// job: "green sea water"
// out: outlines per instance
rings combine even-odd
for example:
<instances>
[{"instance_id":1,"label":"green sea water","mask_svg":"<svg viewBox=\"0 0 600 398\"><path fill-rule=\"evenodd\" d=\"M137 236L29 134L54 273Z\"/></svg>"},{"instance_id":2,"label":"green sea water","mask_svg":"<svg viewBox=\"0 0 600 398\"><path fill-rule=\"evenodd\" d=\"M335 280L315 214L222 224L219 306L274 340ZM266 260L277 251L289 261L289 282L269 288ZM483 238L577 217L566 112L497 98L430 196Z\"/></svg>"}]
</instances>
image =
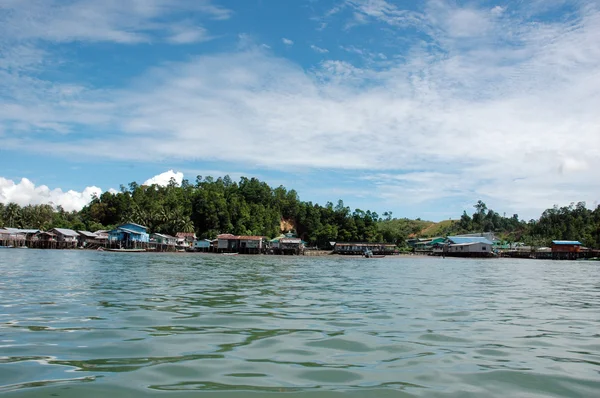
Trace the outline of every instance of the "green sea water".
<instances>
[{"instance_id":1,"label":"green sea water","mask_svg":"<svg viewBox=\"0 0 600 398\"><path fill-rule=\"evenodd\" d=\"M560 262L528 260L469 260L420 257L391 257L379 259L319 257L229 256L198 254L148 254L4 249L0 253L0 394L9 397L225 397L600 397L600 265L596 262Z\"/></svg>"}]
</instances>

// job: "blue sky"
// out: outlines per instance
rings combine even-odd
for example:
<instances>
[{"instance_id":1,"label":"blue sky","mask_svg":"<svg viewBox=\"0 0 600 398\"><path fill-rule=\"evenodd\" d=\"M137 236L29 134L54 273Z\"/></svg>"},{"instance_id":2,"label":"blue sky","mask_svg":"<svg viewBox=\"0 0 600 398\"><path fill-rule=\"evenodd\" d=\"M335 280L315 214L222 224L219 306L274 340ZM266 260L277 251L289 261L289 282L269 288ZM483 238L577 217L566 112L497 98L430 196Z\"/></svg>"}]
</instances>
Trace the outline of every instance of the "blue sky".
<instances>
[{"instance_id":1,"label":"blue sky","mask_svg":"<svg viewBox=\"0 0 600 398\"><path fill-rule=\"evenodd\" d=\"M0 201L24 204L50 202L75 210L84 205L92 192L118 188L132 181L143 182L155 176L183 175L192 182L199 175L255 176L272 184L297 189L302 199L320 203L342 199L349 207L393 212L394 216L439 220L457 217L480 198L497 211L532 219L549 206L584 200L592 208L600 197L600 45L600 1L550 0L511 1L271 0L0 0Z\"/></svg>"}]
</instances>

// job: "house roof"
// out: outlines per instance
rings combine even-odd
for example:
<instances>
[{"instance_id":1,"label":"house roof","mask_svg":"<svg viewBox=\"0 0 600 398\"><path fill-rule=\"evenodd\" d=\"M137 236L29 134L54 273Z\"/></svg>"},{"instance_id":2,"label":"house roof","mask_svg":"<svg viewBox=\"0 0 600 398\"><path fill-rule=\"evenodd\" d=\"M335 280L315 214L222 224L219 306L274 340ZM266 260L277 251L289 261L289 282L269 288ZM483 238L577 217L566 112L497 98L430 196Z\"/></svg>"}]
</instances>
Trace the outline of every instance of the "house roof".
<instances>
[{"instance_id":1,"label":"house roof","mask_svg":"<svg viewBox=\"0 0 600 398\"><path fill-rule=\"evenodd\" d=\"M466 244L481 243L486 244L493 245L493 243L484 237L465 237L449 236L448 239L451 243L456 244Z\"/></svg>"},{"instance_id":2,"label":"house roof","mask_svg":"<svg viewBox=\"0 0 600 398\"><path fill-rule=\"evenodd\" d=\"M41 231L38 229L21 229L9 227L6 227L5 230L11 233L35 234Z\"/></svg>"},{"instance_id":3,"label":"house roof","mask_svg":"<svg viewBox=\"0 0 600 398\"><path fill-rule=\"evenodd\" d=\"M155 233L152 235L167 239L176 239L176 238L167 234Z\"/></svg>"},{"instance_id":4,"label":"house roof","mask_svg":"<svg viewBox=\"0 0 600 398\"><path fill-rule=\"evenodd\" d=\"M132 225L145 229L147 229L147 227L142 225L131 222L127 222L123 224L122 224L116 228L118 228L118 229L122 227L123 226L128 225Z\"/></svg>"},{"instance_id":5,"label":"house roof","mask_svg":"<svg viewBox=\"0 0 600 398\"><path fill-rule=\"evenodd\" d=\"M280 241L280 243L285 243L283 244L289 243L294 244L298 244L302 243L302 240L299 238L281 238Z\"/></svg>"},{"instance_id":6,"label":"house roof","mask_svg":"<svg viewBox=\"0 0 600 398\"><path fill-rule=\"evenodd\" d=\"M121 231L132 234L140 235L144 234L142 232L131 230L126 228L122 228L120 227L115 230L109 232L117 232Z\"/></svg>"},{"instance_id":7,"label":"house roof","mask_svg":"<svg viewBox=\"0 0 600 398\"><path fill-rule=\"evenodd\" d=\"M76 237L80 235L75 231L70 229L60 228L54 228L50 231L54 231L59 234L65 236L67 236Z\"/></svg>"},{"instance_id":8,"label":"house roof","mask_svg":"<svg viewBox=\"0 0 600 398\"><path fill-rule=\"evenodd\" d=\"M96 238L97 236L97 234L87 231L77 231L79 234L85 236L83 237L92 238Z\"/></svg>"},{"instance_id":9,"label":"house roof","mask_svg":"<svg viewBox=\"0 0 600 398\"><path fill-rule=\"evenodd\" d=\"M265 238L264 236L246 236L242 235L238 236L230 234L222 234L217 236L218 239L227 240L261 240Z\"/></svg>"},{"instance_id":10,"label":"house roof","mask_svg":"<svg viewBox=\"0 0 600 398\"><path fill-rule=\"evenodd\" d=\"M176 235L176 237L181 238L191 237L196 238L196 237L195 233L191 232L177 232Z\"/></svg>"},{"instance_id":11,"label":"house roof","mask_svg":"<svg viewBox=\"0 0 600 398\"><path fill-rule=\"evenodd\" d=\"M553 240L552 243L554 245L582 245L582 243L578 241L559 240Z\"/></svg>"}]
</instances>

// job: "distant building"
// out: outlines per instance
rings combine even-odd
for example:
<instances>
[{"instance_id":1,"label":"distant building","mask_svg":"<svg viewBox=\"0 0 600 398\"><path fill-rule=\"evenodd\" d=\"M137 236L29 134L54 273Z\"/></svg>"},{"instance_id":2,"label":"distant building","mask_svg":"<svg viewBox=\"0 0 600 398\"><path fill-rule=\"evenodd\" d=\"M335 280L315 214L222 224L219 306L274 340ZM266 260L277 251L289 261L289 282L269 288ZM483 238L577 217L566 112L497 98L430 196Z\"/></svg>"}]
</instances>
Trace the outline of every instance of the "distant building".
<instances>
[{"instance_id":1,"label":"distant building","mask_svg":"<svg viewBox=\"0 0 600 398\"><path fill-rule=\"evenodd\" d=\"M137 224L131 222L120 225L113 230L109 231L109 241L113 242L124 243L149 243L149 235L147 231L147 227Z\"/></svg>"},{"instance_id":2,"label":"distant building","mask_svg":"<svg viewBox=\"0 0 600 398\"><path fill-rule=\"evenodd\" d=\"M36 234L37 241L38 243L38 247L43 248L56 248L57 244L57 239L56 234L55 234L51 232L43 232L43 231Z\"/></svg>"},{"instance_id":3,"label":"distant building","mask_svg":"<svg viewBox=\"0 0 600 398\"><path fill-rule=\"evenodd\" d=\"M304 242L300 238L294 237L284 237L279 240L278 248L276 253L285 254L294 254L298 255L303 253L304 247Z\"/></svg>"},{"instance_id":4,"label":"distant building","mask_svg":"<svg viewBox=\"0 0 600 398\"><path fill-rule=\"evenodd\" d=\"M86 246L93 243L97 243L99 242L97 234L87 231L77 231L79 235L78 237L79 245L82 246Z\"/></svg>"},{"instance_id":5,"label":"distant building","mask_svg":"<svg viewBox=\"0 0 600 398\"><path fill-rule=\"evenodd\" d=\"M448 256L463 257L488 257L492 256L493 242L484 237L458 236L451 236L447 238L447 245L444 249L444 254Z\"/></svg>"},{"instance_id":6,"label":"distant building","mask_svg":"<svg viewBox=\"0 0 600 398\"><path fill-rule=\"evenodd\" d=\"M19 247L20 246L24 246L26 241L26 234L15 229L11 228L7 228L5 229L0 229L0 246L15 246Z\"/></svg>"},{"instance_id":7,"label":"distant building","mask_svg":"<svg viewBox=\"0 0 600 398\"><path fill-rule=\"evenodd\" d=\"M110 231L108 230L98 230L93 233L97 236L98 241L99 240L108 240Z\"/></svg>"},{"instance_id":8,"label":"distant building","mask_svg":"<svg viewBox=\"0 0 600 398\"><path fill-rule=\"evenodd\" d=\"M217 248L219 252L234 252L250 254L257 254L262 252L265 247L266 237L262 236L246 236L242 235L238 236L230 234L222 234L217 236L218 244Z\"/></svg>"},{"instance_id":9,"label":"distant building","mask_svg":"<svg viewBox=\"0 0 600 398\"><path fill-rule=\"evenodd\" d=\"M443 246L446 240L445 238L440 237L430 238L431 239L421 240L413 244L414 250L417 252L432 252L434 248L435 248L441 245Z\"/></svg>"},{"instance_id":10,"label":"distant building","mask_svg":"<svg viewBox=\"0 0 600 398\"><path fill-rule=\"evenodd\" d=\"M197 251L207 252L211 250L211 240L206 239L203 239L195 241L194 245L194 249Z\"/></svg>"},{"instance_id":11,"label":"distant building","mask_svg":"<svg viewBox=\"0 0 600 398\"><path fill-rule=\"evenodd\" d=\"M396 245L392 244L384 243L353 242L352 242L335 242L334 247L334 253L338 254L355 255L362 255L365 251L370 250L374 254L378 255L385 254L393 254L396 249Z\"/></svg>"},{"instance_id":12,"label":"distant building","mask_svg":"<svg viewBox=\"0 0 600 398\"><path fill-rule=\"evenodd\" d=\"M582 247L582 243L578 241L554 240L551 246L551 256L553 259L566 260L572 260L577 259L581 257L585 257L590 250Z\"/></svg>"},{"instance_id":13,"label":"distant building","mask_svg":"<svg viewBox=\"0 0 600 398\"><path fill-rule=\"evenodd\" d=\"M177 244L177 238L167 234L166 234L155 233L150 235L150 239L154 242L161 245L174 246Z\"/></svg>"},{"instance_id":14,"label":"distant building","mask_svg":"<svg viewBox=\"0 0 600 398\"><path fill-rule=\"evenodd\" d=\"M77 246L79 234L75 231L70 229L62 228L53 228L47 232L53 233L56 237L56 242L62 243L66 246Z\"/></svg>"},{"instance_id":15,"label":"distant building","mask_svg":"<svg viewBox=\"0 0 600 398\"><path fill-rule=\"evenodd\" d=\"M553 239L551 248L552 252L563 253L577 253L581 251L582 243L578 241L554 240Z\"/></svg>"},{"instance_id":16,"label":"distant building","mask_svg":"<svg viewBox=\"0 0 600 398\"><path fill-rule=\"evenodd\" d=\"M482 232L480 233L475 233L463 234L455 235L455 237L471 237L475 238L480 237L484 238L493 243L493 242L497 241L497 239L494 233L495 232Z\"/></svg>"},{"instance_id":17,"label":"distant building","mask_svg":"<svg viewBox=\"0 0 600 398\"><path fill-rule=\"evenodd\" d=\"M178 246L187 247L194 247L194 245L197 239L195 233L191 232L177 232L176 235L177 240L177 244Z\"/></svg>"}]
</instances>

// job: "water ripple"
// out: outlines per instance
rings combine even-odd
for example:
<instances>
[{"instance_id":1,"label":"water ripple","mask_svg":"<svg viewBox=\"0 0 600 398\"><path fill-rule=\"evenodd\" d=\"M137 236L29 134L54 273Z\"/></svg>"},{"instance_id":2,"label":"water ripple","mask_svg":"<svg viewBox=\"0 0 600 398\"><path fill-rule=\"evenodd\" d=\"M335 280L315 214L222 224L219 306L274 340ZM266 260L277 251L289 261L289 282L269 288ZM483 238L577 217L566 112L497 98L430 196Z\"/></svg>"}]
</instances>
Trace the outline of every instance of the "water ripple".
<instances>
[{"instance_id":1,"label":"water ripple","mask_svg":"<svg viewBox=\"0 0 600 398\"><path fill-rule=\"evenodd\" d=\"M191 398L201 392L218 392L222 397L256 395L282 396L291 393L300 397L374 396L383 397L543 396L600 397L600 316L600 277L596 263L513 260L473 260L395 257L366 262L361 259L195 255L131 255L78 251L3 250L0 259L0 392L22 397L45 395L100 397L109 395L115 398L158 392Z\"/></svg>"}]
</instances>

